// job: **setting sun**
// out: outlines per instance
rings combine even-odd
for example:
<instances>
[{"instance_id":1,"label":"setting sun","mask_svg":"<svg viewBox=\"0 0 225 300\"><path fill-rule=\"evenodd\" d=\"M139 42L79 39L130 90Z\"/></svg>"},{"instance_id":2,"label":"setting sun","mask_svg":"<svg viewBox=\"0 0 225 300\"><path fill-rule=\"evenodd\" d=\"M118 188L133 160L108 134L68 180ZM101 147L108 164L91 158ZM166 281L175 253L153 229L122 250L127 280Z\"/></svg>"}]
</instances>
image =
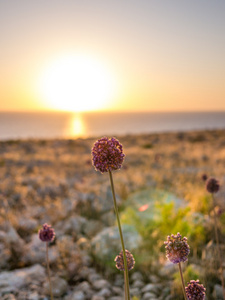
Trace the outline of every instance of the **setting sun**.
<instances>
[{"instance_id":1,"label":"setting sun","mask_svg":"<svg viewBox=\"0 0 225 300\"><path fill-rule=\"evenodd\" d=\"M103 63L91 57L82 55L69 55L67 56L61 57L54 60L45 67L39 78L38 85L38 89L43 100L53 109L69 111L88 111L105 108L114 95L115 93L115 80L110 72Z\"/></svg>"}]
</instances>

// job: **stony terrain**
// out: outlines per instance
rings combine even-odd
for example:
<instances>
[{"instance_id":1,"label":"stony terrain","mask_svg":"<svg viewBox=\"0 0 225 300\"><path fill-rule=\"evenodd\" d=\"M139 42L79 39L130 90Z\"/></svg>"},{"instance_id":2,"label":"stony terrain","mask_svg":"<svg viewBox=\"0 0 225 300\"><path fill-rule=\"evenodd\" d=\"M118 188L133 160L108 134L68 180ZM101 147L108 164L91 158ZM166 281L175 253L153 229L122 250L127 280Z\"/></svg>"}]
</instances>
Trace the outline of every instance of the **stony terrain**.
<instances>
[{"instance_id":1,"label":"stony terrain","mask_svg":"<svg viewBox=\"0 0 225 300\"><path fill-rule=\"evenodd\" d=\"M120 242L114 212L108 174L101 174L92 167L90 151L96 138L69 140L16 140L0 142L0 299L7 300L21 299L38 300L50 299L49 294L45 257L45 245L38 237L38 231L44 223L51 224L55 230L56 238L49 246L49 255L54 299L71 300L123 300L123 274L114 267L113 259L120 251ZM162 206L170 200L180 207L188 208L187 216L191 217L195 215L203 229L204 235L194 231L189 235L185 233L190 240L191 253L188 263L184 265L184 270L189 267L196 271L200 280L207 287L207 299L221 299L221 285L215 265L215 244L212 220L212 209L210 197L205 190L205 184L202 179L202 174L215 177L221 182L221 189L216 197L220 231L221 250L225 252L225 234L224 230L225 220L225 130L206 131L117 136L123 146L126 156L123 168L113 174L117 197L124 231L125 245L135 256L136 266L130 273L130 287L133 300L157 300L182 299L175 274L178 269L166 261L163 243L167 235L172 233L169 220L165 225L169 232L164 234L165 229L157 219L157 227L151 229L148 237L138 224L138 220L155 217L158 207L150 208L156 202ZM165 220L172 218L169 214Z\"/></svg>"}]
</instances>

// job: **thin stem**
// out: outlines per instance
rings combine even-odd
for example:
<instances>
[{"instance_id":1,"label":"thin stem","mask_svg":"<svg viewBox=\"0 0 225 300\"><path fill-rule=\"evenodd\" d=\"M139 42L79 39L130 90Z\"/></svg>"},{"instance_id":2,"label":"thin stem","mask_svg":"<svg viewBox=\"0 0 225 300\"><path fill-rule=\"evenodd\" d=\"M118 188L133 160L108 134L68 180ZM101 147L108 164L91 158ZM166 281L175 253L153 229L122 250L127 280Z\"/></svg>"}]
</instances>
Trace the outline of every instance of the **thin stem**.
<instances>
[{"instance_id":1,"label":"thin stem","mask_svg":"<svg viewBox=\"0 0 225 300\"><path fill-rule=\"evenodd\" d=\"M214 225L216 240L217 249L219 261L221 270L220 269L221 284L222 282L223 296L224 300L225 300L225 290L224 286L223 269L223 264L222 262L220 250L219 243L218 229L216 213L215 208L215 201L214 196L212 193L213 207L214 221Z\"/></svg>"},{"instance_id":2,"label":"thin stem","mask_svg":"<svg viewBox=\"0 0 225 300\"><path fill-rule=\"evenodd\" d=\"M117 220L119 231L121 242L123 254L124 264L125 272L124 270L125 286L125 299L130 300L129 283L128 271L126 255L124 243L122 231L120 222L118 209L116 199L114 186L113 179L111 171L109 171L109 174L111 186L113 198L114 203L114 207Z\"/></svg>"},{"instance_id":3,"label":"thin stem","mask_svg":"<svg viewBox=\"0 0 225 300\"><path fill-rule=\"evenodd\" d=\"M53 300L52 289L50 277L50 269L49 265L48 252L48 244L46 241L46 258L47 270L49 285L50 294L51 300Z\"/></svg>"},{"instance_id":4,"label":"thin stem","mask_svg":"<svg viewBox=\"0 0 225 300\"><path fill-rule=\"evenodd\" d=\"M127 298L127 289L125 285L126 285L126 273L124 270L124 284L125 288L124 289L124 294L126 300Z\"/></svg>"},{"instance_id":5,"label":"thin stem","mask_svg":"<svg viewBox=\"0 0 225 300\"><path fill-rule=\"evenodd\" d=\"M178 263L179 267L180 274L182 283L182 287L184 298L186 300L187 300L187 298L186 294L184 281L181 267L181 263Z\"/></svg>"}]
</instances>

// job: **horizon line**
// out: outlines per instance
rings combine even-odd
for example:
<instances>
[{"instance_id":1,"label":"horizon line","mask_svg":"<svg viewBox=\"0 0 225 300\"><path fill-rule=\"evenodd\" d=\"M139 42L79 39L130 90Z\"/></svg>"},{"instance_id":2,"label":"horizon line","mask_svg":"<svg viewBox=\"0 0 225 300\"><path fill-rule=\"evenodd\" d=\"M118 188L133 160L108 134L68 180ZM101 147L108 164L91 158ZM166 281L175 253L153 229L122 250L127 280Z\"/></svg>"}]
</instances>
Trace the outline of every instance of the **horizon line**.
<instances>
[{"instance_id":1,"label":"horizon line","mask_svg":"<svg viewBox=\"0 0 225 300\"><path fill-rule=\"evenodd\" d=\"M146 110L148 111L140 110L106 110L78 111L55 110L0 110L0 113L61 113L80 114L85 114L92 113L90 114L99 113L225 113L225 109L221 110Z\"/></svg>"}]
</instances>

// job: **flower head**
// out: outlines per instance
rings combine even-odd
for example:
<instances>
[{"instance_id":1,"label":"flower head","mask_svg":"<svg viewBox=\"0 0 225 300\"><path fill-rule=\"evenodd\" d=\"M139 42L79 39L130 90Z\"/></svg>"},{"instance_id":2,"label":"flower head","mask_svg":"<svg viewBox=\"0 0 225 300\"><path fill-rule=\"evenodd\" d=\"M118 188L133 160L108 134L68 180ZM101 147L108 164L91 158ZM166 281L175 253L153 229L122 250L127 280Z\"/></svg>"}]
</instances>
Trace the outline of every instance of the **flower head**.
<instances>
[{"instance_id":1,"label":"flower head","mask_svg":"<svg viewBox=\"0 0 225 300\"><path fill-rule=\"evenodd\" d=\"M193 300L204 300L205 298L205 292L206 290L202 284L199 284L199 280L191 280L187 287L185 287L187 298Z\"/></svg>"},{"instance_id":2,"label":"flower head","mask_svg":"<svg viewBox=\"0 0 225 300\"><path fill-rule=\"evenodd\" d=\"M209 178L208 177L207 174L203 173L202 176L202 180L205 181Z\"/></svg>"},{"instance_id":3,"label":"flower head","mask_svg":"<svg viewBox=\"0 0 225 300\"><path fill-rule=\"evenodd\" d=\"M119 255L117 255L114 261L116 262L116 266L119 270L123 271L125 270L124 263L123 255L123 251L121 251ZM134 268L135 262L135 260L132 254L127 250L125 250L127 262L128 271L129 271Z\"/></svg>"},{"instance_id":4,"label":"flower head","mask_svg":"<svg viewBox=\"0 0 225 300\"><path fill-rule=\"evenodd\" d=\"M167 241L164 242L166 250L166 256L172 263L176 264L178 263L187 261L187 258L190 252L190 250L189 246L187 242L187 238L185 237L182 238L182 237L178 231L177 235L172 235L167 237Z\"/></svg>"},{"instance_id":5,"label":"flower head","mask_svg":"<svg viewBox=\"0 0 225 300\"><path fill-rule=\"evenodd\" d=\"M220 186L218 180L214 178L209 178L206 183L206 188L208 192L214 194L212 193L217 193L219 190Z\"/></svg>"},{"instance_id":6,"label":"flower head","mask_svg":"<svg viewBox=\"0 0 225 300\"><path fill-rule=\"evenodd\" d=\"M51 242L53 241L55 237L55 233L53 228L51 228L51 226L46 223L45 223L42 228L43 229L40 229L38 233L39 235L40 240L44 242Z\"/></svg>"},{"instance_id":7,"label":"flower head","mask_svg":"<svg viewBox=\"0 0 225 300\"><path fill-rule=\"evenodd\" d=\"M110 139L106 137L102 137L102 138L96 141L92 149L92 158L93 164L96 170L101 172L102 173L119 169L121 168L125 155L124 155L122 146L117 139L113 138Z\"/></svg>"}]
</instances>

